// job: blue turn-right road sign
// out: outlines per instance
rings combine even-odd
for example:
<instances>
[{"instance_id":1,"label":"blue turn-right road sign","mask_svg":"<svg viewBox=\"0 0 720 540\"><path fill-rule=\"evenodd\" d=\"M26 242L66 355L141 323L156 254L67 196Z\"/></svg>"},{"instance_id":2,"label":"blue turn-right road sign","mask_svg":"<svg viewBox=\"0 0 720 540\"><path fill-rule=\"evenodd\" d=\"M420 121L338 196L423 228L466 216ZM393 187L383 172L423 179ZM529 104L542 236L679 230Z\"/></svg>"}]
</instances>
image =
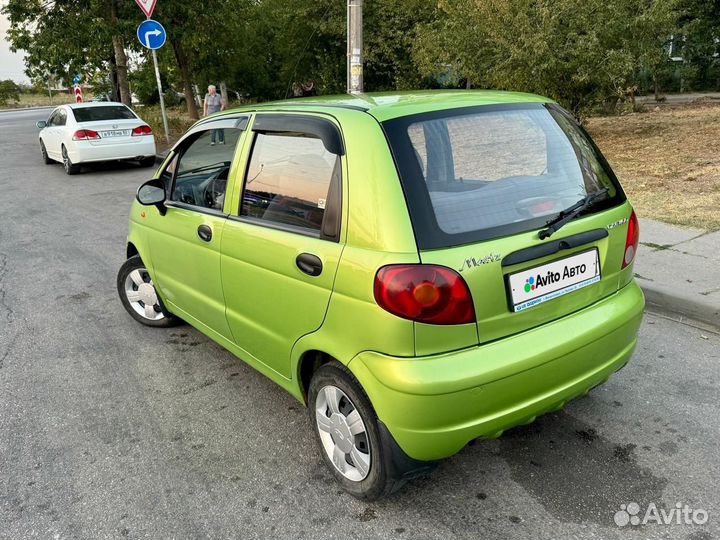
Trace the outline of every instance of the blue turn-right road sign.
<instances>
[{"instance_id":1,"label":"blue turn-right road sign","mask_svg":"<svg viewBox=\"0 0 720 540\"><path fill-rule=\"evenodd\" d=\"M139 25L137 29L137 35L138 39L143 46L149 49L159 49L164 46L167 36L165 29L160 23L152 19L148 19Z\"/></svg>"}]
</instances>

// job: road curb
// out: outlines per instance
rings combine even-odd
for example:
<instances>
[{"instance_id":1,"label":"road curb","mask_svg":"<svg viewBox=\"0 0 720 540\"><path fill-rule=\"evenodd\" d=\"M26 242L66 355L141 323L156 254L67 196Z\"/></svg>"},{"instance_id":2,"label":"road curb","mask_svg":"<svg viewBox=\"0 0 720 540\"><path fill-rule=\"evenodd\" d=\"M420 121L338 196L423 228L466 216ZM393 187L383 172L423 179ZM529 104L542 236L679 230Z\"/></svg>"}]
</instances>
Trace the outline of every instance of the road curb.
<instances>
[{"instance_id":1,"label":"road curb","mask_svg":"<svg viewBox=\"0 0 720 540\"><path fill-rule=\"evenodd\" d=\"M50 109L54 108L60 105L47 105L49 106L27 107L8 109L0 109L0 113L8 112L18 112Z\"/></svg>"},{"instance_id":2,"label":"road curb","mask_svg":"<svg viewBox=\"0 0 720 540\"><path fill-rule=\"evenodd\" d=\"M720 309L717 305L674 294L652 284L652 282L643 282L643 280L637 280L645 295L647 304L658 308L663 311L678 315L701 322L716 328L720 329Z\"/></svg>"}]
</instances>

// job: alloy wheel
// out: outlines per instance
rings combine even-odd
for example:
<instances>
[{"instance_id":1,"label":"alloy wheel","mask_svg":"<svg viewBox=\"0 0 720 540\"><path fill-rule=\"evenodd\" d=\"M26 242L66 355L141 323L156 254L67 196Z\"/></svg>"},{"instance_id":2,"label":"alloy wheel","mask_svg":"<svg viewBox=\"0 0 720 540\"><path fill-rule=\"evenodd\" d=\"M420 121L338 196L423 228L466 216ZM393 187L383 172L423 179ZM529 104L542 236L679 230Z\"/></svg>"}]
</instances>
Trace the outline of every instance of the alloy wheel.
<instances>
[{"instance_id":1,"label":"alloy wheel","mask_svg":"<svg viewBox=\"0 0 720 540\"><path fill-rule=\"evenodd\" d=\"M71 164L67 151L63 145L62 150L63 166L66 172L70 170Z\"/></svg>"}]
</instances>

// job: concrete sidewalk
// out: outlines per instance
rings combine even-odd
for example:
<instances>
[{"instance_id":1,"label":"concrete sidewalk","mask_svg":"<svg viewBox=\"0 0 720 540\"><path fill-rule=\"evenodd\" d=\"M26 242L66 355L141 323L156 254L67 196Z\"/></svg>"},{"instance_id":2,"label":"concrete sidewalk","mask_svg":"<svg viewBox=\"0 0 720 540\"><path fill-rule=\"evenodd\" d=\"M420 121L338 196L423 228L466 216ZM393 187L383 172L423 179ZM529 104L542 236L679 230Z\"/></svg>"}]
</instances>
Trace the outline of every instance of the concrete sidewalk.
<instances>
[{"instance_id":1,"label":"concrete sidewalk","mask_svg":"<svg viewBox=\"0 0 720 540\"><path fill-rule=\"evenodd\" d=\"M648 304L656 306L663 310L699 321L720 328L720 232L713 233L697 229L679 227L652 220L645 219L640 221L640 244L634 268L635 274L638 282L645 292Z\"/></svg>"}]
</instances>

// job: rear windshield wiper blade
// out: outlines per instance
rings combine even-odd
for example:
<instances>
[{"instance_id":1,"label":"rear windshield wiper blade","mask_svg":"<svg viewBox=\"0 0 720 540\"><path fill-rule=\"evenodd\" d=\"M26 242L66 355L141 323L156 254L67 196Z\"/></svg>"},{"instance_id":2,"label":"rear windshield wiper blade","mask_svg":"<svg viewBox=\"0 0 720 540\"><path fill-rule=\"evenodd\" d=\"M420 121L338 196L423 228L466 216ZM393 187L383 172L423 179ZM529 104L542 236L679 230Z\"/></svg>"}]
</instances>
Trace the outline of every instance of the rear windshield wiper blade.
<instances>
[{"instance_id":1,"label":"rear windshield wiper blade","mask_svg":"<svg viewBox=\"0 0 720 540\"><path fill-rule=\"evenodd\" d=\"M538 237L542 240L548 238L573 219L599 201L605 198L609 192L608 188L604 188L596 192L589 194L568 208L562 211L554 218L547 222L548 228L541 230Z\"/></svg>"}]
</instances>

